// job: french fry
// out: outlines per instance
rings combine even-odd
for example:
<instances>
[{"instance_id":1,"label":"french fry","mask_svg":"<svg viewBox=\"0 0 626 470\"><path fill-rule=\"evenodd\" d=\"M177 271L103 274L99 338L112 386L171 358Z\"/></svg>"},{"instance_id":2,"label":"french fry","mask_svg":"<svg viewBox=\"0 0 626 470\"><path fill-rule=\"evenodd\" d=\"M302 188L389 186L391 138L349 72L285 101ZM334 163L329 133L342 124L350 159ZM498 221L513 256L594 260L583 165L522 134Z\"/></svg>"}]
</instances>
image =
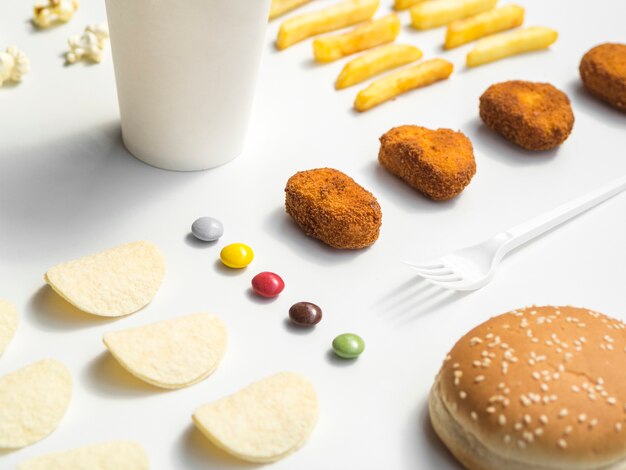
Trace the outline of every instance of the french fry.
<instances>
[{"instance_id":1,"label":"french fry","mask_svg":"<svg viewBox=\"0 0 626 470\"><path fill-rule=\"evenodd\" d=\"M366 111L380 104L412 89L429 85L440 80L447 79L453 71L453 64L443 59L432 59L413 66L408 67L392 73L374 82L358 93L354 103L355 110L362 112Z\"/></svg>"},{"instance_id":2,"label":"french fry","mask_svg":"<svg viewBox=\"0 0 626 470\"><path fill-rule=\"evenodd\" d=\"M407 45L393 44L391 45L383 46L366 53L347 63L338 77L335 84L336 89L343 89L364 81L378 74L418 60L422 57L422 51L415 46Z\"/></svg>"},{"instance_id":3,"label":"french fry","mask_svg":"<svg viewBox=\"0 0 626 470\"><path fill-rule=\"evenodd\" d=\"M466 62L468 67L473 67L495 61L510 56L532 51L543 49L548 47L556 41L558 37L558 33L551 29L543 27L530 27L524 29L497 34L480 40L468 54Z\"/></svg>"},{"instance_id":4,"label":"french fry","mask_svg":"<svg viewBox=\"0 0 626 470\"><path fill-rule=\"evenodd\" d=\"M448 25L445 42L445 49L451 49L483 37L520 26L524 20L524 8L518 5L512 4L503 7L484 12L475 16L464 19L457 20Z\"/></svg>"},{"instance_id":5,"label":"french fry","mask_svg":"<svg viewBox=\"0 0 626 470\"><path fill-rule=\"evenodd\" d=\"M395 0L394 3L394 10L399 11L407 9L413 6L423 2L427 0Z\"/></svg>"},{"instance_id":6,"label":"french fry","mask_svg":"<svg viewBox=\"0 0 626 470\"><path fill-rule=\"evenodd\" d=\"M282 50L296 43L313 36L333 31L372 19L379 5L379 0L348 0L324 9L300 15L289 19L283 22L279 30L276 45L278 49Z\"/></svg>"},{"instance_id":7,"label":"french fry","mask_svg":"<svg viewBox=\"0 0 626 470\"><path fill-rule=\"evenodd\" d=\"M396 14L391 14L382 18L370 21L353 29L347 33L319 38L314 40L313 47L315 59L320 62L328 62L383 44L394 41L400 32L401 28L400 20Z\"/></svg>"},{"instance_id":8,"label":"french fry","mask_svg":"<svg viewBox=\"0 0 626 470\"><path fill-rule=\"evenodd\" d=\"M453 21L475 15L491 9L495 6L498 0L430 0L412 7L410 11L412 24L414 28L421 30L432 28L448 24Z\"/></svg>"},{"instance_id":9,"label":"french fry","mask_svg":"<svg viewBox=\"0 0 626 470\"><path fill-rule=\"evenodd\" d=\"M269 19L272 20L285 14L310 2L312 0L272 0L271 4L270 9Z\"/></svg>"}]
</instances>

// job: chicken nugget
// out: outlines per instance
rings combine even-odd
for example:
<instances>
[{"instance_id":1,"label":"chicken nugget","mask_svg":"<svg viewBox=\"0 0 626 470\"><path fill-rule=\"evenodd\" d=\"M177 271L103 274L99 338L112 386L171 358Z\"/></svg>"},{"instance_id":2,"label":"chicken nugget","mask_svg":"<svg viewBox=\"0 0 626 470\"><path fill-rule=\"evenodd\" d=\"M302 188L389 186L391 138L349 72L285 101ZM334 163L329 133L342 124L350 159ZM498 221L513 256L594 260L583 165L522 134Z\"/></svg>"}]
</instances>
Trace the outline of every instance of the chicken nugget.
<instances>
[{"instance_id":1,"label":"chicken nugget","mask_svg":"<svg viewBox=\"0 0 626 470\"><path fill-rule=\"evenodd\" d=\"M617 43L606 43L597 46L588 51L583 57L580 64L579 70L582 81L587 90L597 97L605 101L620 110L626 113L626 45Z\"/></svg>"},{"instance_id":2,"label":"chicken nugget","mask_svg":"<svg viewBox=\"0 0 626 470\"><path fill-rule=\"evenodd\" d=\"M382 213L376 198L347 175L333 168L321 168L296 173L288 181L285 189L286 197L286 211L306 235L320 240L332 247L342 249L358 249L370 246L377 240L382 222Z\"/></svg>"},{"instance_id":3,"label":"chicken nugget","mask_svg":"<svg viewBox=\"0 0 626 470\"><path fill-rule=\"evenodd\" d=\"M403 180L408 184L433 200L447 200L459 194L470 182L476 171L476 165L471 141L463 133L454 131L450 129L441 129L433 130L413 125L406 125L393 128L380 138L381 145L378 158L381 165L389 171Z\"/></svg>"},{"instance_id":4,"label":"chicken nugget","mask_svg":"<svg viewBox=\"0 0 626 470\"><path fill-rule=\"evenodd\" d=\"M536 151L551 149L563 143L571 133L574 123L574 116L569 99L565 93L550 84L515 80L491 85L480 98L480 117L487 126L524 149Z\"/></svg>"}]
</instances>

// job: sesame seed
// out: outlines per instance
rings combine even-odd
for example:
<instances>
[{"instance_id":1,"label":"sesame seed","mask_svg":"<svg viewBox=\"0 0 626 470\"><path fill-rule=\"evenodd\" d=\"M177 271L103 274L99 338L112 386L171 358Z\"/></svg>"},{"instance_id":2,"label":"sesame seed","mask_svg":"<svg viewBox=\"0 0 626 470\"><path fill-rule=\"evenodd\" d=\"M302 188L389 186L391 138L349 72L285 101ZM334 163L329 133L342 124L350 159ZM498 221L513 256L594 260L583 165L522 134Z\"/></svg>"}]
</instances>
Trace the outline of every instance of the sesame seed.
<instances>
[{"instance_id":1,"label":"sesame seed","mask_svg":"<svg viewBox=\"0 0 626 470\"><path fill-rule=\"evenodd\" d=\"M485 338L488 339L492 339L494 337L493 333L487 333L489 334L485 335Z\"/></svg>"},{"instance_id":2,"label":"sesame seed","mask_svg":"<svg viewBox=\"0 0 626 470\"><path fill-rule=\"evenodd\" d=\"M541 423L545 425L548 424L548 418L545 414L541 414L539 419Z\"/></svg>"},{"instance_id":3,"label":"sesame seed","mask_svg":"<svg viewBox=\"0 0 626 470\"><path fill-rule=\"evenodd\" d=\"M617 400L613 397L608 397L610 398L606 398L608 399L606 400L608 404L612 405L616 404Z\"/></svg>"},{"instance_id":4,"label":"sesame seed","mask_svg":"<svg viewBox=\"0 0 626 470\"><path fill-rule=\"evenodd\" d=\"M475 377L474 380L475 383L479 383L485 380L485 376L483 375L479 375Z\"/></svg>"},{"instance_id":5,"label":"sesame seed","mask_svg":"<svg viewBox=\"0 0 626 470\"><path fill-rule=\"evenodd\" d=\"M534 434L537 436L541 436L543 433L543 428L539 427L534 430Z\"/></svg>"},{"instance_id":6,"label":"sesame seed","mask_svg":"<svg viewBox=\"0 0 626 470\"><path fill-rule=\"evenodd\" d=\"M533 372L532 376L535 380L539 380L540 378L540 374L536 371L534 372Z\"/></svg>"},{"instance_id":7,"label":"sesame seed","mask_svg":"<svg viewBox=\"0 0 626 470\"><path fill-rule=\"evenodd\" d=\"M495 413L496 409L494 408L496 407L490 406L486 408L487 413L491 414Z\"/></svg>"},{"instance_id":8,"label":"sesame seed","mask_svg":"<svg viewBox=\"0 0 626 470\"><path fill-rule=\"evenodd\" d=\"M573 426L569 425L567 426L566 426L564 430L564 434L568 435L569 434L573 431Z\"/></svg>"},{"instance_id":9,"label":"sesame seed","mask_svg":"<svg viewBox=\"0 0 626 470\"><path fill-rule=\"evenodd\" d=\"M504 426L506 423L506 417L502 414L500 414L498 418L498 421L500 425Z\"/></svg>"},{"instance_id":10,"label":"sesame seed","mask_svg":"<svg viewBox=\"0 0 626 470\"><path fill-rule=\"evenodd\" d=\"M560 410L558 416L561 418L563 418L567 416L568 414L568 410L565 408L564 408Z\"/></svg>"},{"instance_id":11,"label":"sesame seed","mask_svg":"<svg viewBox=\"0 0 626 470\"><path fill-rule=\"evenodd\" d=\"M576 385L572 385L571 389L574 393L578 393L580 390L580 388Z\"/></svg>"},{"instance_id":12,"label":"sesame seed","mask_svg":"<svg viewBox=\"0 0 626 470\"><path fill-rule=\"evenodd\" d=\"M542 391L547 392L549 389L548 385L546 383L542 383L540 386L540 387Z\"/></svg>"},{"instance_id":13,"label":"sesame seed","mask_svg":"<svg viewBox=\"0 0 626 470\"><path fill-rule=\"evenodd\" d=\"M522 401L523 406L530 406L532 402L528 399L526 395L521 395L520 398L521 403Z\"/></svg>"},{"instance_id":14,"label":"sesame seed","mask_svg":"<svg viewBox=\"0 0 626 470\"><path fill-rule=\"evenodd\" d=\"M503 436L503 439L506 444L509 444L511 441L511 436L507 434Z\"/></svg>"},{"instance_id":15,"label":"sesame seed","mask_svg":"<svg viewBox=\"0 0 626 470\"><path fill-rule=\"evenodd\" d=\"M455 370L457 371L454 371L454 376L459 378L462 377L463 373L463 372L459 370Z\"/></svg>"},{"instance_id":16,"label":"sesame seed","mask_svg":"<svg viewBox=\"0 0 626 470\"><path fill-rule=\"evenodd\" d=\"M530 424L532 420L530 416L531 415L525 414L523 417L523 419L526 424Z\"/></svg>"},{"instance_id":17,"label":"sesame seed","mask_svg":"<svg viewBox=\"0 0 626 470\"><path fill-rule=\"evenodd\" d=\"M567 447L567 443L565 439L562 438L558 440L558 446L563 449Z\"/></svg>"},{"instance_id":18,"label":"sesame seed","mask_svg":"<svg viewBox=\"0 0 626 470\"><path fill-rule=\"evenodd\" d=\"M474 360L472 363L473 367L480 367L482 363L481 362L480 360Z\"/></svg>"},{"instance_id":19,"label":"sesame seed","mask_svg":"<svg viewBox=\"0 0 626 470\"><path fill-rule=\"evenodd\" d=\"M615 424L615 429L617 433L621 432L622 428L622 423L619 422Z\"/></svg>"},{"instance_id":20,"label":"sesame seed","mask_svg":"<svg viewBox=\"0 0 626 470\"><path fill-rule=\"evenodd\" d=\"M464 391L460 391L459 394L459 396L461 399L465 399L467 397L467 393Z\"/></svg>"},{"instance_id":21,"label":"sesame seed","mask_svg":"<svg viewBox=\"0 0 626 470\"><path fill-rule=\"evenodd\" d=\"M481 339L477 337L474 337L470 339L470 346L472 346L472 347L478 344L482 343L482 339Z\"/></svg>"},{"instance_id":22,"label":"sesame seed","mask_svg":"<svg viewBox=\"0 0 626 470\"><path fill-rule=\"evenodd\" d=\"M522 440L518 440L517 443L518 446L523 449L524 448L526 448L526 442Z\"/></svg>"},{"instance_id":23,"label":"sesame seed","mask_svg":"<svg viewBox=\"0 0 626 470\"><path fill-rule=\"evenodd\" d=\"M578 419L579 423L581 423L585 422L587 417L586 414L582 413L578 415Z\"/></svg>"},{"instance_id":24,"label":"sesame seed","mask_svg":"<svg viewBox=\"0 0 626 470\"><path fill-rule=\"evenodd\" d=\"M598 420L594 418L594 419L591 420L589 424L590 427L594 427L598 424Z\"/></svg>"},{"instance_id":25,"label":"sesame seed","mask_svg":"<svg viewBox=\"0 0 626 470\"><path fill-rule=\"evenodd\" d=\"M477 413L474 411L473 410L470 414L471 418L475 421L477 421L478 417Z\"/></svg>"},{"instance_id":26,"label":"sesame seed","mask_svg":"<svg viewBox=\"0 0 626 470\"><path fill-rule=\"evenodd\" d=\"M517 422L516 424L515 422L514 429L518 431L522 429L523 428L523 424L521 422Z\"/></svg>"},{"instance_id":27,"label":"sesame seed","mask_svg":"<svg viewBox=\"0 0 626 470\"><path fill-rule=\"evenodd\" d=\"M452 367L454 368L452 369L456 369L460 367L460 365L457 361L456 363L454 363Z\"/></svg>"},{"instance_id":28,"label":"sesame seed","mask_svg":"<svg viewBox=\"0 0 626 470\"><path fill-rule=\"evenodd\" d=\"M504 382L500 382L498 385L498 389L502 390L502 388L503 390L506 386Z\"/></svg>"},{"instance_id":29,"label":"sesame seed","mask_svg":"<svg viewBox=\"0 0 626 470\"><path fill-rule=\"evenodd\" d=\"M534 439L534 436L532 432L526 431L523 433L523 437L527 442L532 443Z\"/></svg>"}]
</instances>

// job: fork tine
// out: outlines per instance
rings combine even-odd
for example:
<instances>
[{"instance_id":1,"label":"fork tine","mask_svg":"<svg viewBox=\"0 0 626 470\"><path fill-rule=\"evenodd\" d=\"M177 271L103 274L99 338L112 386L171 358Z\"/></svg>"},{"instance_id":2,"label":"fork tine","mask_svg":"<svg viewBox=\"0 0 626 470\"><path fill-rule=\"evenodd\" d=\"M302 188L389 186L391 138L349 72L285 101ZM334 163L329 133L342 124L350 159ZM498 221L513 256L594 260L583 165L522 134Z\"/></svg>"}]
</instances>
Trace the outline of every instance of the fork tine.
<instances>
[{"instance_id":1,"label":"fork tine","mask_svg":"<svg viewBox=\"0 0 626 470\"><path fill-rule=\"evenodd\" d=\"M444 276L454 274L454 271L450 268L445 267L447 268L441 268L436 270L432 270L413 268L418 274L426 276Z\"/></svg>"},{"instance_id":2,"label":"fork tine","mask_svg":"<svg viewBox=\"0 0 626 470\"><path fill-rule=\"evenodd\" d=\"M465 279L457 273L450 273L452 274L440 275L420 275L425 279L430 280L436 282L440 284L447 284L453 282L463 281Z\"/></svg>"},{"instance_id":3,"label":"fork tine","mask_svg":"<svg viewBox=\"0 0 626 470\"><path fill-rule=\"evenodd\" d=\"M403 263L415 269L431 270L445 268L446 266L442 263L426 263L424 264L416 263L409 261L403 261Z\"/></svg>"}]
</instances>

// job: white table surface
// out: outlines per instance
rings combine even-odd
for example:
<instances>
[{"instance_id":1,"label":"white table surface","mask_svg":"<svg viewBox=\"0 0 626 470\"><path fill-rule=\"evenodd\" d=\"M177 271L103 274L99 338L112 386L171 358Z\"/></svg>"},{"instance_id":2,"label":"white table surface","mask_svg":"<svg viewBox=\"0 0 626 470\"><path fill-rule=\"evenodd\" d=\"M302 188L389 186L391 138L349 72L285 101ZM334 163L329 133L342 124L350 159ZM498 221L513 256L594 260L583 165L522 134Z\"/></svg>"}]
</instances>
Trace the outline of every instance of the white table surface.
<instances>
[{"instance_id":1,"label":"white table surface","mask_svg":"<svg viewBox=\"0 0 626 470\"><path fill-rule=\"evenodd\" d=\"M622 194L509 256L494 281L482 290L467 294L448 293L423 283L398 261L427 259L484 238L571 199L626 173L626 116L591 98L580 85L577 68L583 52L604 41L626 42L626 3L613 0L519 0L527 9L526 25L547 25L560 31L560 39L551 49L466 71L463 64L469 45L442 54L443 28L421 33L410 29L408 14L402 12L402 40L422 47L426 58L442 55L458 68L449 81L413 92L362 115L350 110L358 86L338 93L332 87L343 61L319 67L312 62L310 41L278 54L271 45L279 23L270 24L246 152L233 163L207 172L177 173L150 168L131 157L121 144L111 56L98 65L62 66L66 37L106 18L102 0L85 0L71 24L38 33L29 25L30 1L4 0L0 4L0 48L15 43L32 59L32 70L20 86L0 89L0 296L16 303L21 320L18 332L0 362L0 375L42 358L56 358L68 365L75 382L73 400L56 433L29 447L0 455L0 468L7 469L28 457L111 439L132 438L145 446L154 469L255 468L214 449L194 427L189 416L195 407L230 393L255 380L285 369L302 372L314 382L321 402L321 418L306 447L272 467L277 469L436 469L459 468L430 429L426 405L428 390L446 352L465 331L493 315L529 304L569 304L589 307L626 320L625 271L626 195ZM230 330L230 346L220 368L206 381L181 391L160 391L133 378L112 359L101 342L103 333L197 311L219 313ZM42 275L51 265L137 239L151 239L164 251L169 269L160 292L145 310L118 320L99 319L71 308L44 285ZM285 215L283 187L293 172L324 166L339 168L376 195L383 209L382 235L372 248L356 252L338 252L304 236ZM378 137L392 126L403 124L460 129L474 141L478 169L475 178L461 196L446 204L429 201L377 166ZM478 98L489 84L509 79L549 81L569 94L576 117L573 134L560 149L535 155L521 150L484 128L477 115ZM288 307L301 299L315 302L324 309L324 320L311 332L295 331L285 323ZM217 262L220 246L239 240L255 248L256 261L244 271L227 271ZM287 285L280 298L264 302L249 294L250 277L266 269L283 275ZM334 335L349 331L362 335L367 345L365 353L354 362L336 361L328 351ZM216 244L196 244L188 234L190 223L200 215L212 215L224 221L226 235ZM384 0L379 16L390 8L391 1Z\"/></svg>"}]
</instances>

